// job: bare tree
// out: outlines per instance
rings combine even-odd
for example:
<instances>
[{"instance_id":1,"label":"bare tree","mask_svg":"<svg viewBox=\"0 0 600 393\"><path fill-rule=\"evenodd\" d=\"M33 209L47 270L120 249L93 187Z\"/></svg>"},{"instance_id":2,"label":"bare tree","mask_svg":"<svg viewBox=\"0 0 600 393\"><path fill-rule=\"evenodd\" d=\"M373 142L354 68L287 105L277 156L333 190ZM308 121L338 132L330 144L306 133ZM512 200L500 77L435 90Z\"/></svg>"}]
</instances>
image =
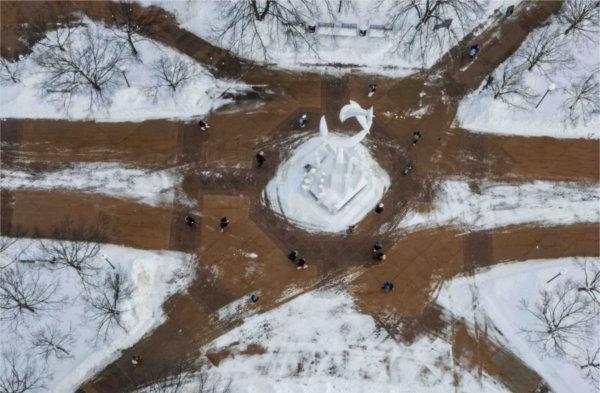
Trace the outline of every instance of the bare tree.
<instances>
[{"instance_id":1,"label":"bare tree","mask_svg":"<svg viewBox=\"0 0 600 393\"><path fill-rule=\"evenodd\" d=\"M431 55L444 50L459 41L465 33L471 30L473 22L484 12L478 1L466 0L396 0L387 11L391 24L398 33L396 50L400 50L411 56L417 56L424 64ZM376 5L380 8L383 4L383 0Z\"/></svg>"},{"instance_id":2,"label":"bare tree","mask_svg":"<svg viewBox=\"0 0 600 393\"><path fill-rule=\"evenodd\" d=\"M118 84L119 78L116 77L120 67L124 60L122 46L114 40L109 39L96 30L92 31L88 27L76 30L81 42L70 43L62 50L54 48L37 52L34 58L44 74L44 79L41 85L42 94L57 99L68 110L73 99L78 95L82 95L88 99L88 110L93 111L108 105L109 101L107 92Z\"/></svg>"},{"instance_id":3,"label":"bare tree","mask_svg":"<svg viewBox=\"0 0 600 393\"><path fill-rule=\"evenodd\" d=\"M534 30L530 35L524 44L517 52L516 57L522 59L527 70L530 71L535 68L539 69L542 73L547 74L558 66L567 67L572 63L572 59L564 47L564 42L559 31L551 25Z\"/></svg>"},{"instance_id":4,"label":"bare tree","mask_svg":"<svg viewBox=\"0 0 600 393\"><path fill-rule=\"evenodd\" d=\"M186 59L181 56L167 56L165 55L160 57L152 66L154 73L154 77L156 81L154 88L168 87L173 92L180 88L182 88L198 76L197 67L192 61Z\"/></svg>"},{"instance_id":5,"label":"bare tree","mask_svg":"<svg viewBox=\"0 0 600 393\"><path fill-rule=\"evenodd\" d=\"M530 89L524 81L523 77L524 69L522 66L516 65L510 62L506 62L499 67L494 74L493 78L489 79L488 85L494 99L499 99L503 102L517 107L521 107L525 104L530 104L534 96Z\"/></svg>"},{"instance_id":6,"label":"bare tree","mask_svg":"<svg viewBox=\"0 0 600 393\"><path fill-rule=\"evenodd\" d=\"M58 283L48 279L42 279L40 272L15 265L0 271L0 320L14 321L18 322L25 314L36 315L53 309L62 301L55 296L58 288Z\"/></svg>"},{"instance_id":7,"label":"bare tree","mask_svg":"<svg viewBox=\"0 0 600 393\"><path fill-rule=\"evenodd\" d=\"M532 325L521 329L526 336L527 340L534 344L545 354L560 356L569 356L591 337L591 328L596 317L588 297L582 295L579 291L573 290L569 283L561 283L556 285L552 291L542 290L538 301L530 305L525 299L521 299L521 308L534 317Z\"/></svg>"},{"instance_id":8,"label":"bare tree","mask_svg":"<svg viewBox=\"0 0 600 393\"><path fill-rule=\"evenodd\" d=\"M590 381L594 386L598 386L600 383L600 346L596 344L596 347L586 347L584 350L584 356L576 362L580 369L584 377Z\"/></svg>"},{"instance_id":9,"label":"bare tree","mask_svg":"<svg viewBox=\"0 0 600 393\"><path fill-rule=\"evenodd\" d=\"M58 50L62 52L66 52L70 43L71 36L74 30L74 25L67 23L59 23L54 27L58 27L56 29L43 33L46 36L38 42L38 44L48 50Z\"/></svg>"},{"instance_id":10,"label":"bare tree","mask_svg":"<svg viewBox=\"0 0 600 393\"><path fill-rule=\"evenodd\" d=\"M160 9L153 7L143 7L131 1L120 1L113 7L112 22L118 30L112 30L116 36L129 47L131 53L135 58L139 58L139 52L135 44L145 38L151 38L154 34L158 24L162 21Z\"/></svg>"},{"instance_id":11,"label":"bare tree","mask_svg":"<svg viewBox=\"0 0 600 393\"><path fill-rule=\"evenodd\" d=\"M15 84L20 83L21 79L22 69L21 63L17 60L13 61L10 61L4 58L0 58L0 84Z\"/></svg>"},{"instance_id":12,"label":"bare tree","mask_svg":"<svg viewBox=\"0 0 600 393\"><path fill-rule=\"evenodd\" d=\"M97 225L76 225L68 218L61 222L58 226L52 233L52 240L40 240L40 249L44 255L40 259L47 267L59 269L66 268L73 268L85 283L89 278L97 269L94 259L99 252L101 247L100 243L105 240L105 235L101 222Z\"/></svg>"},{"instance_id":13,"label":"bare tree","mask_svg":"<svg viewBox=\"0 0 600 393\"><path fill-rule=\"evenodd\" d=\"M570 122L574 124L581 120L586 123L595 115L600 114L600 84L596 76L596 71L581 78L565 89L567 97L565 104L567 111L567 117Z\"/></svg>"},{"instance_id":14,"label":"bare tree","mask_svg":"<svg viewBox=\"0 0 600 393\"><path fill-rule=\"evenodd\" d=\"M201 371L197 376L198 390L197 388L196 393L231 393L232 380L231 379L224 381L219 377L213 377L206 371Z\"/></svg>"},{"instance_id":15,"label":"bare tree","mask_svg":"<svg viewBox=\"0 0 600 393\"><path fill-rule=\"evenodd\" d=\"M89 311L91 318L97 322L97 329L100 336L106 337L111 330L116 326L126 330L122 322L123 306L123 302L131 297L133 289L129 276L126 272L118 268L107 272L102 283L93 287L87 296L86 300L89 306Z\"/></svg>"},{"instance_id":16,"label":"bare tree","mask_svg":"<svg viewBox=\"0 0 600 393\"><path fill-rule=\"evenodd\" d=\"M559 20L565 25L564 35L571 35L585 38L591 40L596 40L599 32L599 27L600 1L594 0L567 0L563 2L561 10L558 16Z\"/></svg>"},{"instance_id":17,"label":"bare tree","mask_svg":"<svg viewBox=\"0 0 600 393\"><path fill-rule=\"evenodd\" d=\"M242 54L247 55L260 50L264 60L268 60L267 42L275 40L283 36L288 44L298 51L304 46L315 53L315 41L307 32L307 21L313 19L318 10L315 0L301 0L297 1L285 0L242 0L233 2L226 2L221 4L221 13L218 19L220 24L215 28L217 37L224 46L231 48Z\"/></svg>"},{"instance_id":18,"label":"bare tree","mask_svg":"<svg viewBox=\"0 0 600 393\"><path fill-rule=\"evenodd\" d=\"M23 393L37 391L43 389L46 376L43 368L40 367L28 357L23 356L17 353L16 349L12 348L3 352L0 361L0 393Z\"/></svg>"},{"instance_id":19,"label":"bare tree","mask_svg":"<svg viewBox=\"0 0 600 393\"><path fill-rule=\"evenodd\" d=\"M582 293L586 294L594 302L596 306L600 306L600 266L596 263L589 263L586 260L578 265L583 273L583 280L570 281L573 288Z\"/></svg>"},{"instance_id":20,"label":"bare tree","mask_svg":"<svg viewBox=\"0 0 600 393\"><path fill-rule=\"evenodd\" d=\"M46 360L52 355L58 359L64 359L71 356L70 349L74 342L71 326L67 331L61 329L60 326L54 325L50 325L38 330L32 335L32 349Z\"/></svg>"},{"instance_id":21,"label":"bare tree","mask_svg":"<svg viewBox=\"0 0 600 393\"><path fill-rule=\"evenodd\" d=\"M196 372L193 362L184 360L176 363L175 365L170 364L151 370L148 374L146 379L153 382L142 390L145 393L181 393L185 392L204 393L231 393L232 380L223 381L220 377L213 376L205 369Z\"/></svg>"}]
</instances>

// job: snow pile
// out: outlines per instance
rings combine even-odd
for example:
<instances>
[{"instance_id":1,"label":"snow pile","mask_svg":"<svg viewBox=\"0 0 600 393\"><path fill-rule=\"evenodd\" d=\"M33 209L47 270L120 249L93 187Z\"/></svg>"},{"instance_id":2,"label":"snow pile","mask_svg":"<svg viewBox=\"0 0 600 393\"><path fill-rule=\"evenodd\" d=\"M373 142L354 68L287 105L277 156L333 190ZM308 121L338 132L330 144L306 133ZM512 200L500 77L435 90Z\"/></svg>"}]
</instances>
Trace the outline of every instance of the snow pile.
<instances>
[{"instance_id":1,"label":"snow pile","mask_svg":"<svg viewBox=\"0 0 600 393\"><path fill-rule=\"evenodd\" d=\"M291 69L313 68L317 66L327 72L350 72L352 68L360 67L363 71L399 77L411 74L423 67L431 67L456 41L450 43L445 39L452 35L457 41L478 25L491 23L493 11L498 8L505 9L508 5L515 4L518 0L478 0L483 10L477 18L469 13L461 14L461 22L456 17L452 24L453 34L443 35L441 46L435 39L428 37L424 50L430 53L424 63L418 55L407 53L402 43L407 40L400 38L399 25L417 25L416 13L409 12L407 16L398 18L396 27L390 30L393 20L391 9L396 3L392 0L376 1L328 1L306 2L294 0L281 1L282 7L299 14L289 19L294 21L303 20L308 24L333 23L334 27L318 27L315 33L304 34L305 27L299 24L295 27L305 36L297 41L297 45L293 45L285 27L274 24L273 11L255 25L260 38L254 36L252 19L243 28L240 23L237 32L230 31L221 38L220 33L231 23L232 15L246 14L245 6L239 6L228 14L221 0L190 1L142 0L143 3L157 5L174 13L182 27L216 45L221 45L243 57L276 64L280 67ZM229 38L237 34L245 29L238 44L231 48ZM366 37L358 36L357 28L365 28L369 26L377 28L370 28ZM266 2L258 1L258 7L262 10ZM264 51L260 46L259 42L264 43ZM464 21L464 28L459 27ZM453 14L444 16L452 18Z\"/></svg>"},{"instance_id":2,"label":"snow pile","mask_svg":"<svg viewBox=\"0 0 600 393\"><path fill-rule=\"evenodd\" d=\"M81 94L76 96L67 108L60 102L54 102L48 97L42 97L41 84L45 77L42 68L34 62L34 56L46 49L40 42L34 46L32 55L20 59L18 66L21 70L20 83L8 83L1 86L0 103L0 118L41 118L54 119L66 117L73 120L92 119L103 121L138 121L161 118L189 118L203 115L216 108L231 101L219 98L225 90L246 88L242 83L221 81L213 77L207 70L190 58L170 48L150 40L146 40L136 36L140 41L135 44L139 54L139 60L127 56L123 65L125 76L119 69L111 80L116 85L109 93L107 106L91 112L89 106L89 96ZM157 81L153 67L162 56L191 63L191 70L196 76L173 93L168 87L154 88ZM103 25L84 19L83 24L88 27L79 27L72 31L69 40L73 47L84 46L86 29L99 36L114 41L116 36L113 31ZM123 54L127 55L128 48L120 43L123 48ZM48 33L47 40L51 38L53 33Z\"/></svg>"},{"instance_id":3,"label":"snow pile","mask_svg":"<svg viewBox=\"0 0 600 393\"><path fill-rule=\"evenodd\" d=\"M430 212L410 212L397 224L398 229L407 230L417 227L431 227L448 225L477 230L524 223L536 223L550 225L561 225L579 222L596 222L600 220L600 190L596 184L539 181L517 184L483 181L476 183L477 191L473 190L466 180L455 179L442 182L439 187Z\"/></svg>"},{"instance_id":4,"label":"snow pile","mask_svg":"<svg viewBox=\"0 0 600 393\"><path fill-rule=\"evenodd\" d=\"M345 231L350 226L362 220L367 213L373 210L391 183L387 174L372 157L367 147L360 143L347 150L346 154L361 165L364 170L363 177L367 183L356 195L337 211L332 212L318 202L311 192L302 188L304 179L307 173L305 166L310 163L314 168L314 156L325 147L326 142L323 136L316 136L306 140L294 149L290 158L280 165L274 177L268 184L264 192L270 206L275 211L283 215L297 225L310 231L337 232ZM330 134L329 139L341 143L352 138L338 134ZM344 172L338 172L334 170L331 177L344 178Z\"/></svg>"},{"instance_id":5,"label":"snow pile","mask_svg":"<svg viewBox=\"0 0 600 393\"><path fill-rule=\"evenodd\" d=\"M459 105L456 121L457 125L474 132L527 135L528 136L547 136L559 138L600 138L600 113L596 113L585 123L582 118L573 124L568 118L568 110L569 104L565 103L568 97L565 91L571 84L597 72L600 62L600 38L596 35L593 40L577 39L570 37L561 38L566 43L563 58L573 58L568 64L555 67L546 73L536 68L523 72L524 84L537 96L530 103L517 107L493 98L492 89L480 90L486 84L485 80L479 89L466 96ZM518 51L499 68L510 64L514 65L523 63ZM566 29L554 18L549 28L557 28L562 32ZM535 107L552 83L556 88L548 93L539 106ZM521 49L528 46L532 35L522 44ZM501 75L495 75L496 80Z\"/></svg>"},{"instance_id":6,"label":"snow pile","mask_svg":"<svg viewBox=\"0 0 600 393\"><path fill-rule=\"evenodd\" d=\"M424 337L410 345L399 343L378 327L372 317L355 311L351 297L344 291L327 290L309 292L272 311L247 318L242 325L213 341L205 350L211 352L226 349L232 350L235 355L225 358L218 366L208 370L211 374L220 376L223 381L232 380L232 391L239 393L250 392L302 392L306 393L341 392L446 392L451 391L480 392L502 392L506 390L486 375L479 377L464 369L457 370L453 365L451 344L435 337ZM245 355L237 352L246 350L251 344L265 348L262 354Z\"/></svg>"},{"instance_id":7,"label":"snow pile","mask_svg":"<svg viewBox=\"0 0 600 393\"><path fill-rule=\"evenodd\" d=\"M585 379L579 366L561 357L546 356L527 340L521 329L529 328L535 322L535 318L520 306L521 298L533 303L539 299L541 290L551 291L568 280L582 280L584 273L581 267L583 263L599 266L600 262L597 258L565 258L552 260L535 260L518 263L512 262L497 266L470 277L460 277L447 282L443 286L436 301L458 316L463 317L473 324L477 321L481 330L487 325L486 331L497 341L511 350L542 377L549 384L552 391L580 393L597 391L593 382ZM597 319L595 331L589 335L589 342L577 341L580 346L578 355L584 354L586 348L592 352L600 347L600 326Z\"/></svg>"},{"instance_id":8,"label":"snow pile","mask_svg":"<svg viewBox=\"0 0 600 393\"><path fill-rule=\"evenodd\" d=\"M176 173L172 170L161 170L157 171L127 167L120 163L78 163L69 168L50 172L34 173L16 170L8 170L4 169L0 171L0 187L7 190L22 189L55 189L70 190L101 194L121 198L133 199L140 202L154 206L173 203L175 188L181 183L181 175Z\"/></svg>"},{"instance_id":9,"label":"snow pile","mask_svg":"<svg viewBox=\"0 0 600 393\"><path fill-rule=\"evenodd\" d=\"M103 245L93 261L95 267L102 270L95 272L94 278L101 278L103 273L117 270L129 277L132 291L129 299L125 299L121 307L121 321L123 328L113 325L105 334L98 331L98 320L91 318L91 310L85 299L87 293L94 293L95 289L82 281L73 268L47 269L51 264L18 262L12 263L13 259L24 261L38 259L42 254L37 240L19 239L0 255L2 272L16 267L28 277L39 277L41 283L58 283L58 289L49 299L53 301L61 300L60 304L54 305L45 311L32 314L25 311L20 322L0 320L0 347L5 351L15 351L22 357L26 357L37 373L44 376L45 391L70 393L76 390L78 386L119 356L120 351L131 346L165 320L161 304L173 293L184 290L193 278L189 255L177 252L155 251L145 251L110 245ZM60 359L51 354L47 359L37 355L37 348L33 347L33 338L38 331L46 330L50 327L56 327L65 333L71 331L71 339L62 344L66 351ZM0 373L8 372L7 368L0 367ZM47 244L57 244L49 240Z\"/></svg>"}]
</instances>

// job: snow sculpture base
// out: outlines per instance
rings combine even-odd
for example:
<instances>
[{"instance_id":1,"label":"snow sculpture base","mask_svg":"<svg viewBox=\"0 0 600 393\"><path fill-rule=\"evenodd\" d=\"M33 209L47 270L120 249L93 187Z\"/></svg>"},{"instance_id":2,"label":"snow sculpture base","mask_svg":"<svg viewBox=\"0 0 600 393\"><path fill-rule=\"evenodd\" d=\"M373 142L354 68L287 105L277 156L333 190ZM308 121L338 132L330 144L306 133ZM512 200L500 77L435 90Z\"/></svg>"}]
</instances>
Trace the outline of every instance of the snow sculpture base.
<instances>
[{"instance_id":1,"label":"snow sculpture base","mask_svg":"<svg viewBox=\"0 0 600 393\"><path fill-rule=\"evenodd\" d=\"M311 231L340 232L362 220L364 216L373 210L390 184L389 176L371 156L368 149L360 143L343 149L343 153L348 159L341 158L339 153L333 154L330 144L321 136L315 136L305 141L294 150L291 157L279 167L274 178L268 184L265 191L266 196L272 209L281 214L299 226ZM332 142L343 142L351 137L329 133L328 140ZM310 169L305 168L308 163Z\"/></svg>"}]
</instances>

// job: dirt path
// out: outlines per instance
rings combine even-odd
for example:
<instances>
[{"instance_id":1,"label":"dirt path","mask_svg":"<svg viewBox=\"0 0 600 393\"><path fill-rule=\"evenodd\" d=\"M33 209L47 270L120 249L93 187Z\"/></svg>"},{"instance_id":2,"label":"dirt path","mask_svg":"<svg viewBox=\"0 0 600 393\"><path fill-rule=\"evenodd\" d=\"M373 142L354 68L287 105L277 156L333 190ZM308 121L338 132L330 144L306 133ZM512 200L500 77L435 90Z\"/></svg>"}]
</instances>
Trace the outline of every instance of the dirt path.
<instances>
[{"instance_id":1,"label":"dirt path","mask_svg":"<svg viewBox=\"0 0 600 393\"><path fill-rule=\"evenodd\" d=\"M410 341L420 332L442 334L452 327L448 340L454 343L456 360L484 369L518 392L540 382L540 378L510 354L481 337L471 337L456 321L444 321L432 305L431 295L443 280L503 261L582 255L598 256L598 224L557 227L510 227L487 231L463 232L447 227L399 235L391 226L411 208L428 209L433 198L433 183L450 176L507 181L557 180L598 181L599 158L597 141L493 136L452 128L458 101L516 49L529 32L559 8L557 1L520 4L512 18L499 21L476 37L467 37L431 70L399 81L355 74L341 78L288 72L252 65L176 26L174 19L165 14L164 22L157 26L157 38L201 62L221 77L241 77L249 84L264 84L273 93L257 107L229 109L209 114L210 129L202 134L193 123L158 121L135 123L97 123L14 120L2 120L2 165L41 171L82 162L114 161L133 166L157 168L178 167L184 178L172 205L156 208L116 199L83 193L23 190L1 193L2 234L9 234L16 226L49 234L69 213L88 223L104 217L111 227L110 242L141 248L180 250L198 255L197 276L188 293L172 297L165 305L167 321L82 387L87 392L119 392L149 381L148 371L187 358L196 358L201 347L238 324L239 318L218 318L217 309L254 292L262 297L247 313L264 312L290 299L289 290L299 293L358 271L351 287L361 308L375 317L395 337ZM312 234L299 230L264 206L261 191L296 140L316 131L319 116L326 114L331 127L351 132L356 125L338 123L337 112L350 99L375 108L377 115L369 140L381 166L389 173L393 184L384 198L385 214L369 214L351 236ZM1 51L24 52L28 46L16 47L16 37L25 33L31 43L36 36L15 28L33 12L42 12L49 20L78 9L99 20L110 14L113 2L84 2L22 3L2 2L2 32L10 31ZM370 246L375 240L394 245L384 264L372 265ZM285 257L290 249L297 249L308 259L311 268L298 273ZM482 52L475 62L468 64L464 54L471 41L482 42ZM266 167L254 169L253 155L260 150L267 152ZM398 289L391 296L380 293L381 283L391 278ZM410 142L410 134L418 128L426 135L416 147ZM374 80L380 87L375 97L366 98L366 86ZM133 369L129 361L132 355L142 355L145 367ZM300 131L296 120L301 113L309 114L309 125ZM410 159L416 166L410 177L401 176L401 170ZM197 226L192 229L182 224L186 214L197 216ZM226 215L232 223L225 232L218 231L218 220ZM476 361L469 355L474 349L478 355ZM398 331L399 321L408 328Z\"/></svg>"}]
</instances>

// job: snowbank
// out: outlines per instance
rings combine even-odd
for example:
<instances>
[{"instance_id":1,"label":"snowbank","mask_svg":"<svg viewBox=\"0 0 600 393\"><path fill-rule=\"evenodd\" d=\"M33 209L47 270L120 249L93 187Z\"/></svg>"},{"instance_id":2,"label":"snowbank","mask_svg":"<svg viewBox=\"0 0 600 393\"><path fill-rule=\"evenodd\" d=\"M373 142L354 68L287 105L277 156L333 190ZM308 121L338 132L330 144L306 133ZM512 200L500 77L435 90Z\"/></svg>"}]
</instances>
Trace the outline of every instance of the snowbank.
<instances>
[{"instance_id":1,"label":"snowbank","mask_svg":"<svg viewBox=\"0 0 600 393\"><path fill-rule=\"evenodd\" d=\"M535 181L537 182L516 184L485 181L477 182L478 192L470 188L468 180L455 179L442 182L439 187L430 212L409 212L396 227L403 230L411 230L417 227L431 227L449 225L467 229L477 230L524 223L533 223L549 225L561 225L579 222L596 222L600 220L600 190L596 184Z\"/></svg>"},{"instance_id":2,"label":"snowbank","mask_svg":"<svg viewBox=\"0 0 600 393\"><path fill-rule=\"evenodd\" d=\"M173 203L175 188L181 183L181 175L172 170L161 170L157 171L127 167L121 164L109 162L105 163L81 163L75 164L70 168L50 172L32 173L16 170L0 170L0 187L7 190L20 189L53 189L70 190L101 194L115 197L131 199L154 206Z\"/></svg>"},{"instance_id":3,"label":"snowbank","mask_svg":"<svg viewBox=\"0 0 600 393\"><path fill-rule=\"evenodd\" d=\"M162 303L173 293L184 290L193 278L193 271L189 264L189 255L177 252L157 251L145 251L110 245L102 245L100 252L95 259L95 265L99 268L109 270L111 264L127 273L131 280L133 288L132 296L123 305L122 323L125 329L114 326L108 333L105 339L98 333L95 320L90 319L83 296L85 290L81 281L73 269L49 270L36 264L17 262L19 267L27 272L40 272L42 280L53 280L59 283L59 289L52 298L65 300L59 307L35 317L28 316L13 330L10 321L0 321L0 346L3 350L14 349L31 359L48 377L45 383L46 391L71 393L82 383L119 356L120 351L131 346L164 321L165 316L162 310ZM36 357L34 350L29 350L33 334L38 330L55 324L64 330L73 329L73 343L66 348L70 355L62 360L51 355L45 363L42 357ZM14 258L25 261L41 255L37 241L29 239L20 239L0 255L4 266Z\"/></svg>"},{"instance_id":4,"label":"snowbank","mask_svg":"<svg viewBox=\"0 0 600 393\"><path fill-rule=\"evenodd\" d=\"M83 96L78 96L67 110L60 104L41 97L39 86L44 77L41 68L33 61L32 54L23 58L19 62L22 69L21 83L0 85L0 118L34 118L84 120L91 119L108 122L127 121L138 121L163 118L174 119L195 117L204 115L213 109L230 102L219 97L222 92L228 89L244 89L245 84L217 80L204 68L192 59L170 48L150 40L142 40L135 44L139 52L139 61L129 58L125 61L126 77L131 87L127 87L125 79L119 74L114 77L118 85L109 98L111 102L107 108L90 113L89 108L89 100ZM192 62L197 77L174 93L167 88L160 89L155 97L151 87L154 79L151 65L162 56L168 56L172 58L179 58ZM114 39L114 33L103 25L84 19L83 21L92 31L97 32L102 36ZM72 45L81 45L84 27L78 27L71 35ZM38 43L33 48L33 55L44 48Z\"/></svg>"},{"instance_id":5,"label":"snowbank","mask_svg":"<svg viewBox=\"0 0 600 393\"><path fill-rule=\"evenodd\" d=\"M564 89L580 78L589 76L600 64L600 39L597 35L594 41L584 40L575 40L571 37L567 39L565 57L573 57L573 62L565 67L560 67L545 75L538 70L524 71L525 84L538 96L533 103L523 108L518 108L503 102L499 99L494 100L489 88L482 92L483 82L480 88L465 97L460 103L455 121L456 125L474 132L504 134L513 134L531 136L548 136L558 138L579 138L600 139L600 113L596 113L586 124L581 119L575 124L566 121L567 107L564 103L567 97ZM556 89L548 93L537 109L535 106L551 84L556 84ZM519 62L515 54L504 63ZM551 26L560 26L555 18ZM527 45L527 40L522 46Z\"/></svg>"},{"instance_id":6,"label":"snowbank","mask_svg":"<svg viewBox=\"0 0 600 393\"><path fill-rule=\"evenodd\" d=\"M444 283L437 298L437 302L457 315L465 318L472 323L478 321L480 328L487 324L487 333L512 351L541 376L550 386L552 391L564 393L569 392L576 393L593 392L597 391L591 383L583 378L579 367L563 359L544 356L526 340L520 330L531 322L533 317L521 308L519 303L522 298L531 301L537 299L539 291L543 289L549 290L563 280L580 278L583 273L577 264L585 262L593 264L600 264L599 258L565 258L552 260L535 260L518 263L511 262L485 270L471 277L460 277ZM600 345L600 334L590 338ZM548 283L546 282L560 273L559 277ZM595 331L600 333L600 325Z\"/></svg>"},{"instance_id":7,"label":"snowbank","mask_svg":"<svg viewBox=\"0 0 600 393\"><path fill-rule=\"evenodd\" d=\"M233 349L235 356L228 357L208 372L220 376L222 380L233 379L232 391L239 393L252 392L292 392L317 393L345 391L349 393L368 392L446 392L451 391L474 392L502 392L507 391L485 374L480 378L465 369L453 369L451 344L438 338L423 337L411 345L396 342L367 315L361 314L354 309L352 298L344 291L329 290L309 292L272 311L247 318L242 325L213 341L206 349L212 351L227 348ZM251 344L260 345L266 352L247 356L237 352L245 350ZM456 375L459 379L458 386L454 386Z\"/></svg>"},{"instance_id":8,"label":"snowbank","mask_svg":"<svg viewBox=\"0 0 600 393\"><path fill-rule=\"evenodd\" d=\"M419 58L407 55L401 46L397 51L396 44L401 41L391 32L380 30L371 30L367 37L358 37L356 29L347 27L321 28L315 34L309 35L308 39L314 47L311 51L303 42L296 51L286 38L284 29L271 29L266 21L257 25L266 48L266 53L259 49L248 53L248 47L257 42L251 42L250 27L246 31L244 44L239 48L232 48L240 56L262 61L266 54L268 62L284 68L297 70L317 68L321 71L338 74L349 72L357 68L365 72L397 77L405 76L419 71L422 67L427 68L434 64L450 47L447 43L432 53L423 64ZM219 33L228 20L221 15L224 7L221 0L187 1L142 0L142 3L157 5L169 11L173 12L181 26L215 45L220 45ZM390 21L389 8L394 1L373 2L362 1L342 2L341 13L335 12L334 22L360 26L375 25L389 27ZM479 18L471 22L466 22L465 31L456 37L459 41L464 35L481 23L488 24L494 20L490 17L496 8L504 9L518 0L479 0L484 12ZM315 22L330 23L332 19L327 12L327 5L325 1L317 1L320 8L315 15L310 16ZM304 9L301 3L291 0L292 4L297 3L297 8L301 14ZM333 9L338 8L338 2L329 2ZM436 45L432 42L428 42L429 47ZM456 19L453 27L458 26Z\"/></svg>"}]
</instances>

